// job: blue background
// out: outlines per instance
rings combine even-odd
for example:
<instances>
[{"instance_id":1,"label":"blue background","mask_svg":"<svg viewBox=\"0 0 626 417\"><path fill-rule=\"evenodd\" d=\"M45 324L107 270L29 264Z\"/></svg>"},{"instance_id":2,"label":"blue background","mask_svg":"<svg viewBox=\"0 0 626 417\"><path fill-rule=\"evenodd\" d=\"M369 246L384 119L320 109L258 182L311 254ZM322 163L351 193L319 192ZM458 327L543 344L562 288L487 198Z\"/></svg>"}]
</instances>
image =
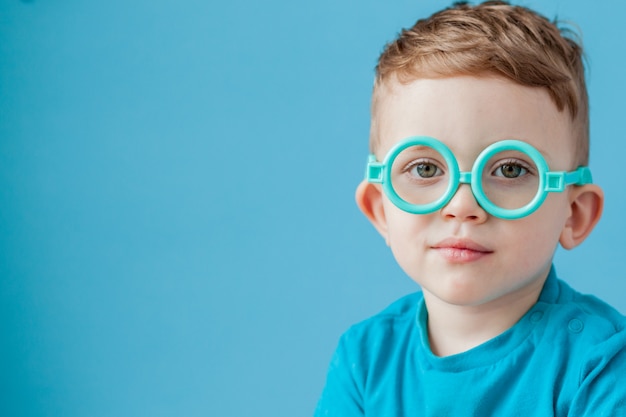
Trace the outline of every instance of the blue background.
<instances>
[{"instance_id":1,"label":"blue background","mask_svg":"<svg viewBox=\"0 0 626 417\"><path fill-rule=\"evenodd\" d=\"M369 99L375 61L384 44L415 20L451 3L447 1L318 0L313 2L235 0L226 2L192 0L0 1L0 416L311 416L324 381L326 369L339 335L351 324L374 313L402 295L418 288L396 265L387 247L354 205L353 190L362 177L367 152ZM579 24L588 54L592 126L592 170L607 194L605 216L594 233L579 249L556 254L559 273L581 291L594 293L626 313L624 269L625 200L622 174L616 177L626 149L622 127L626 46L623 41L626 3L615 1L529 0L521 3Z\"/></svg>"}]
</instances>

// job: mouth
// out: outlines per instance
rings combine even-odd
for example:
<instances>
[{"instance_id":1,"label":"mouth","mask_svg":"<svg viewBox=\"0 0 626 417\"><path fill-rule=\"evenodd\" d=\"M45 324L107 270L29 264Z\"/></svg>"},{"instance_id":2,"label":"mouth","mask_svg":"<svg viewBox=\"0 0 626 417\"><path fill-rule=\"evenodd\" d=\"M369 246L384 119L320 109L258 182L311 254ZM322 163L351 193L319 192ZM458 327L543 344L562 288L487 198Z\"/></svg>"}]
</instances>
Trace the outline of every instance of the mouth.
<instances>
[{"instance_id":1,"label":"mouth","mask_svg":"<svg viewBox=\"0 0 626 417\"><path fill-rule=\"evenodd\" d=\"M434 250L448 261L454 263L463 263L472 262L483 258L493 253L493 251L469 239L448 238L441 241L430 247Z\"/></svg>"}]
</instances>

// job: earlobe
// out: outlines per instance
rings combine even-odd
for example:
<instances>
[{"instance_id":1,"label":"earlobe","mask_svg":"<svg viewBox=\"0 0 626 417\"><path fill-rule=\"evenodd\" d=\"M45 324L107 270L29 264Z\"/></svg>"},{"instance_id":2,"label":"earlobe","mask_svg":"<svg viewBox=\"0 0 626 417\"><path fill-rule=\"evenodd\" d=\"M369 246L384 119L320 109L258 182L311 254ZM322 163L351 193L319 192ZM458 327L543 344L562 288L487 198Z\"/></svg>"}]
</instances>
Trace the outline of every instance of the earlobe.
<instances>
[{"instance_id":1,"label":"earlobe","mask_svg":"<svg viewBox=\"0 0 626 417\"><path fill-rule=\"evenodd\" d=\"M384 212L382 191L380 186L370 183L365 180L361 182L357 188L355 197L357 205L363 213L370 221L387 242L388 238L386 217Z\"/></svg>"},{"instance_id":2,"label":"earlobe","mask_svg":"<svg viewBox=\"0 0 626 417\"><path fill-rule=\"evenodd\" d=\"M560 237L560 242L562 247L569 250L577 246L584 241L591 232L599 220L603 211L604 195L600 187L596 185L591 184L578 187L574 187L571 191L570 202L570 216L567 220Z\"/></svg>"}]
</instances>

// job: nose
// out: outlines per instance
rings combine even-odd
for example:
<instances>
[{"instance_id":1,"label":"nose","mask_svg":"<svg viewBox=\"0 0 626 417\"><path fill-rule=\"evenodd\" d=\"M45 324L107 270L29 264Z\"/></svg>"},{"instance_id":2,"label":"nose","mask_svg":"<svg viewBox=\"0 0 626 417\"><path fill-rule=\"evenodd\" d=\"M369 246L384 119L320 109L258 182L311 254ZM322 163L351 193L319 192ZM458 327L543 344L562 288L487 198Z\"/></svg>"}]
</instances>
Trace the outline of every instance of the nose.
<instances>
[{"instance_id":1,"label":"nose","mask_svg":"<svg viewBox=\"0 0 626 417\"><path fill-rule=\"evenodd\" d=\"M476 223L481 223L488 219L488 213L479 205L473 193L469 184L465 184L461 183L452 198L441 210L441 215L447 220L469 221Z\"/></svg>"}]
</instances>

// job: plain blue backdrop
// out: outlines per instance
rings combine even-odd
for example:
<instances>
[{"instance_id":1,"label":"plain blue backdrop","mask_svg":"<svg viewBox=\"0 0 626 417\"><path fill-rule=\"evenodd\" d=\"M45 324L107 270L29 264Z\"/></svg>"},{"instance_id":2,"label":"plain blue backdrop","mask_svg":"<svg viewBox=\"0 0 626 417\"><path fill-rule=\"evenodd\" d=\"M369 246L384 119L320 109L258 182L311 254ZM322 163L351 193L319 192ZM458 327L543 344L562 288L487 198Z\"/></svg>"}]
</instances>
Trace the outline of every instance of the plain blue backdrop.
<instances>
[{"instance_id":1,"label":"plain blue backdrop","mask_svg":"<svg viewBox=\"0 0 626 417\"><path fill-rule=\"evenodd\" d=\"M313 412L337 338L351 324L374 313L404 294L418 289L399 269L386 246L355 206L353 192L362 176L367 153L369 99L375 62L384 44L420 17L449 5L450 1L368 0L171 1L0 0L0 416L216 416L308 416ZM626 151L624 133L625 1L529 0L520 2L549 16L576 22L582 32L588 57L592 128L592 171L607 193L605 216L591 237L573 252L557 252L559 274L581 291L594 293L626 313L624 258L626 227L624 181L620 171Z\"/></svg>"}]
</instances>

